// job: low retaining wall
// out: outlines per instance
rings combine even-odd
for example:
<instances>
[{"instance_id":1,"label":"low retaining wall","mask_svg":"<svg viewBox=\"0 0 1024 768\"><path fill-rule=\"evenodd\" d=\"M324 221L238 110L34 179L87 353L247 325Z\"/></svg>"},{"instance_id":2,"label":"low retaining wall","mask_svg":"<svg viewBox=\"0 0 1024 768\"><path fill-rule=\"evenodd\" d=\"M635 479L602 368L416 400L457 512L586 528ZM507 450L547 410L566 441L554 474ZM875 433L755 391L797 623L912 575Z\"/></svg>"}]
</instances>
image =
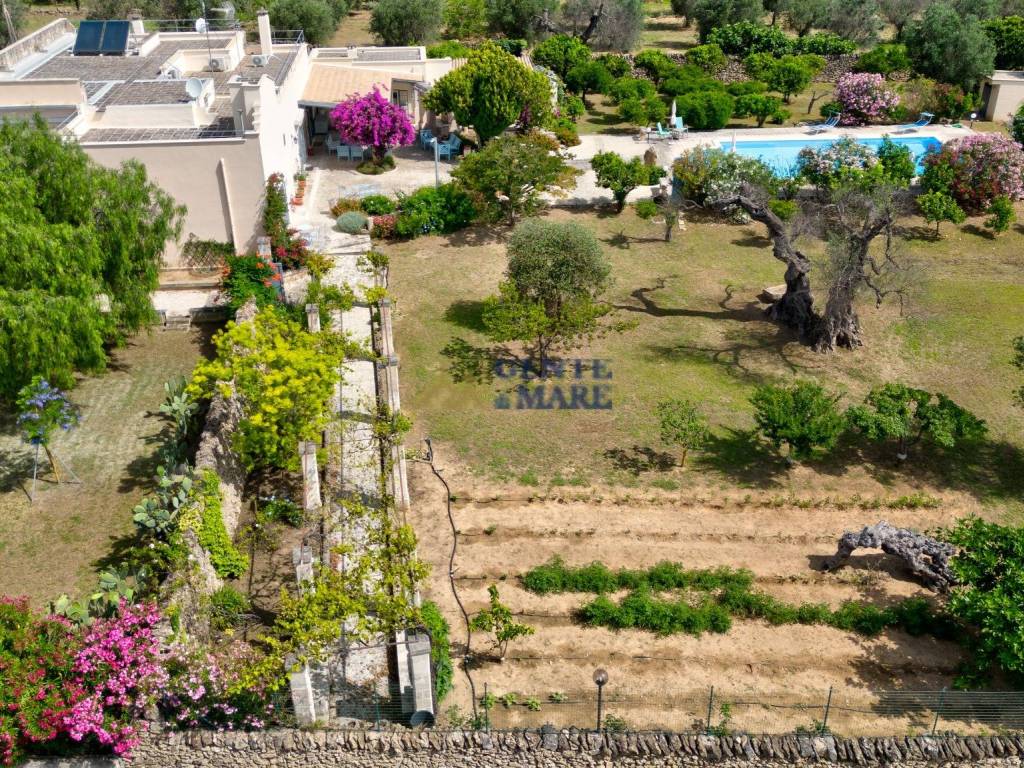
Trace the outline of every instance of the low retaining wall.
<instances>
[{"instance_id":1,"label":"low retaining wall","mask_svg":"<svg viewBox=\"0 0 1024 768\"><path fill-rule=\"evenodd\" d=\"M847 739L830 736L783 735L759 737L653 733L601 734L551 730L482 733L478 732L402 731L398 732L277 730L253 733L188 732L146 736L129 761L35 761L35 768L112 768L122 765L126 768L316 768L347 766L358 768L495 768L507 766L570 768L599 765L644 766L652 767L713 764L727 766L816 765L921 766L1021 766L1024 749L1024 735L980 737L883 737Z\"/></svg>"}]
</instances>

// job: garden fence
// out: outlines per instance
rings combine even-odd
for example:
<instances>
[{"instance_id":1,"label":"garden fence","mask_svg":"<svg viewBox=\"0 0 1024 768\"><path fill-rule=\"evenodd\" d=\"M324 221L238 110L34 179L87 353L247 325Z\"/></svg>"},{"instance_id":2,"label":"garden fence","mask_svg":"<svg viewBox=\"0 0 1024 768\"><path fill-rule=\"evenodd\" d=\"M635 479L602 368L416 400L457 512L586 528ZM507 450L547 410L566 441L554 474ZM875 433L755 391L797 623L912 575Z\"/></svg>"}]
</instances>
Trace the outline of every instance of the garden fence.
<instances>
[{"instance_id":1,"label":"garden fence","mask_svg":"<svg viewBox=\"0 0 1024 768\"><path fill-rule=\"evenodd\" d=\"M597 689L569 694L558 692L510 696L487 685L482 697L489 706L478 710L489 727L496 730L537 727L549 723L560 728L571 727L592 730L599 727L609 730L768 734L799 732L829 732L843 736L952 733L969 734L1024 730L1024 692L929 691L824 689L790 694L759 695L712 688L701 694L682 696L658 695L609 684L601 692L600 715Z\"/></svg>"}]
</instances>

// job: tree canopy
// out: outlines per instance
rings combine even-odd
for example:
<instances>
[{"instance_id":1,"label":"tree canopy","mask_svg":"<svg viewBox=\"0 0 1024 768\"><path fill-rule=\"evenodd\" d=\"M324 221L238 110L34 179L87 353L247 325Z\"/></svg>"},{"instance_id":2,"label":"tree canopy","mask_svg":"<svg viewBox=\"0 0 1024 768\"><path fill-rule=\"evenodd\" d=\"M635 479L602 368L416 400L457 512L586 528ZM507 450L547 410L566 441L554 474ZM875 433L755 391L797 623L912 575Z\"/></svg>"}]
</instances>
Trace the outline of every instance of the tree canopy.
<instances>
[{"instance_id":1,"label":"tree canopy","mask_svg":"<svg viewBox=\"0 0 1024 768\"><path fill-rule=\"evenodd\" d=\"M302 29L305 41L316 46L326 44L333 35L339 20L331 6L323 0L277 0L270 5L269 11L271 24L276 29Z\"/></svg>"},{"instance_id":2,"label":"tree canopy","mask_svg":"<svg viewBox=\"0 0 1024 768\"><path fill-rule=\"evenodd\" d=\"M179 236L184 209L148 179L143 165L131 161L114 170L101 167L90 160L76 143L65 143L39 119L32 122L8 122L0 126L0 398L9 399L36 374L64 389L74 386L74 372L100 371L106 363L105 346L143 328L155 319L149 294L157 287L161 258L166 242Z\"/></svg>"},{"instance_id":3,"label":"tree canopy","mask_svg":"<svg viewBox=\"0 0 1024 768\"><path fill-rule=\"evenodd\" d=\"M372 11L370 30L385 46L399 46L414 45L432 41L439 33L445 8L444 0L378 0Z\"/></svg>"},{"instance_id":4,"label":"tree canopy","mask_svg":"<svg viewBox=\"0 0 1024 768\"><path fill-rule=\"evenodd\" d=\"M542 124L551 110L551 86L546 76L527 68L524 64L492 42L487 42L469 56L467 63L447 74L435 83L425 97L426 106L437 114L452 113L460 124L473 127L483 144L497 136L518 120L525 120L532 125Z\"/></svg>"},{"instance_id":5,"label":"tree canopy","mask_svg":"<svg viewBox=\"0 0 1024 768\"><path fill-rule=\"evenodd\" d=\"M477 209L492 220L503 220L511 226L521 217L537 211L542 205L540 195L544 192L559 194L571 187L576 174L560 153L557 142L536 132L523 136L503 136L493 140L481 150L466 156L451 173L457 185L473 196Z\"/></svg>"},{"instance_id":6,"label":"tree canopy","mask_svg":"<svg viewBox=\"0 0 1024 768\"><path fill-rule=\"evenodd\" d=\"M993 71L997 49L978 18L961 16L954 7L945 2L939 2L929 6L924 12L922 18L908 27L905 33L907 50L916 70L922 74L944 82L959 85L966 89L971 89L980 83L982 79Z\"/></svg>"}]
</instances>

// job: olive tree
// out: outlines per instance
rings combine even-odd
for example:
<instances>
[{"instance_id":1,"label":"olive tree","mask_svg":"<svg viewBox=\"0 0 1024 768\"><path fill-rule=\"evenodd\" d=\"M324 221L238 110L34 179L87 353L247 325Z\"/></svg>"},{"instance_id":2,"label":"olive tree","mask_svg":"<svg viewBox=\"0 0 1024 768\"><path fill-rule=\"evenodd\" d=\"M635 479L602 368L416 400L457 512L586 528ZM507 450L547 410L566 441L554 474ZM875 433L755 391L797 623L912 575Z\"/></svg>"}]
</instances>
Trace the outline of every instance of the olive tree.
<instances>
[{"instance_id":1,"label":"olive tree","mask_svg":"<svg viewBox=\"0 0 1024 768\"><path fill-rule=\"evenodd\" d=\"M922 18L909 26L905 36L907 51L916 71L940 81L959 85L967 90L973 89L988 75L993 71L996 53L995 45L984 29L983 23L973 17L962 18L953 7L945 2L938 2L929 6L924 12Z\"/></svg>"},{"instance_id":2,"label":"olive tree","mask_svg":"<svg viewBox=\"0 0 1024 768\"><path fill-rule=\"evenodd\" d=\"M417 45L434 40L439 32L445 7L444 0L377 0L371 15L370 31L380 39L383 45L390 46Z\"/></svg>"}]
</instances>

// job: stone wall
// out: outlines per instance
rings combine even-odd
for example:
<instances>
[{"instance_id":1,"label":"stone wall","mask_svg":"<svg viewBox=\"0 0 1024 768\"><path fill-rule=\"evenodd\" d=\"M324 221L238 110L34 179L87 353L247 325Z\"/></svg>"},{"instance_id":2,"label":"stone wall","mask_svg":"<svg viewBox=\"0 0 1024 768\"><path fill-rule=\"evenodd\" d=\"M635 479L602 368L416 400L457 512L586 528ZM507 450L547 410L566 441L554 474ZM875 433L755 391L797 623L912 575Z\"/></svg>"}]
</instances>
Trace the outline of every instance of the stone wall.
<instances>
[{"instance_id":1,"label":"stone wall","mask_svg":"<svg viewBox=\"0 0 1024 768\"><path fill-rule=\"evenodd\" d=\"M526 731L485 734L481 732L401 731L396 732L279 730L255 733L216 733L211 731L147 735L126 768L325 768L344 765L356 768L493 768L515 767L574 768L599 765L640 766L722 765L738 768L805 764L887 766L906 768L978 766L1020 766L1024 750L1024 735L979 737L889 737L848 739L830 736L781 735L759 737L653 733L598 734L549 729L541 732ZM78 767L79 763L55 761L31 763L36 768ZM114 760L81 763L89 768L111 768L122 764Z\"/></svg>"}]
</instances>

